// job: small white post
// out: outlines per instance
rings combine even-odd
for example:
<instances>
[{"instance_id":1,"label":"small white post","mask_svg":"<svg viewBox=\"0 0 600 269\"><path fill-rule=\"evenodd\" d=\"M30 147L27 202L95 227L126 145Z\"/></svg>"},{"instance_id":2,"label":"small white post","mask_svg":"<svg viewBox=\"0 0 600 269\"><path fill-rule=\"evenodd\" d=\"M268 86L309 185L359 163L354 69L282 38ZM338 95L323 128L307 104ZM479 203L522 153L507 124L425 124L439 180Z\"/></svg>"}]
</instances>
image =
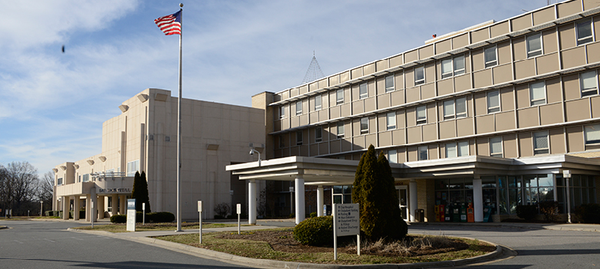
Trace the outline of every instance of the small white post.
<instances>
[{"instance_id":1,"label":"small white post","mask_svg":"<svg viewBox=\"0 0 600 269\"><path fill-rule=\"evenodd\" d=\"M566 180L566 189L567 207L567 211L568 223L573 223L571 222L570 201L570 191L569 180L571 176L570 171L571 170L563 170L563 176Z\"/></svg>"},{"instance_id":2,"label":"small white post","mask_svg":"<svg viewBox=\"0 0 600 269\"><path fill-rule=\"evenodd\" d=\"M242 234L241 233L241 217L240 219L241 213L241 204L238 203L236 206L236 212L238 216L238 235Z\"/></svg>"},{"instance_id":3,"label":"small white post","mask_svg":"<svg viewBox=\"0 0 600 269\"><path fill-rule=\"evenodd\" d=\"M93 230L94 226L94 204L92 200L90 203L90 209L91 207L90 211L91 211L90 213L91 227Z\"/></svg>"},{"instance_id":4,"label":"small white post","mask_svg":"<svg viewBox=\"0 0 600 269\"><path fill-rule=\"evenodd\" d=\"M43 215L43 201L40 201L41 204L40 217L44 216Z\"/></svg>"},{"instance_id":5,"label":"small white post","mask_svg":"<svg viewBox=\"0 0 600 269\"><path fill-rule=\"evenodd\" d=\"M333 204L333 209L332 213L333 217L333 228L334 246L334 260L337 260L337 235L336 230L337 224L336 220L337 212L337 204Z\"/></svg>"},{"instance_id":6,"label":"small white post","mask_svg":"<svg viewBox=\"0 0 600 269\"><path fill-rule=\"evenodd\" d=\"M143 225L145 225L145 203L142 203L143 218Z\"/></svg>"},{"instance_id":7,"label":"small white post","mask_svg":"<svg viewBox=\"0 0 600 269\"><path fill-rule=\"evenodd\" d=\"M199 244L202 244L202 201L198 201L198 205L199 219Z\"/></svg>"},{"instance_id":8,"label":"small white post","mask_svg":"<svg viewBox=\"0 0 600 269\"><path fill-rule=\"evenodd\" d=\"M357 234L357 255L360 256L360 250L361 246L360 241L360 234L361 233Z\"/></svg>"}]
</instances>

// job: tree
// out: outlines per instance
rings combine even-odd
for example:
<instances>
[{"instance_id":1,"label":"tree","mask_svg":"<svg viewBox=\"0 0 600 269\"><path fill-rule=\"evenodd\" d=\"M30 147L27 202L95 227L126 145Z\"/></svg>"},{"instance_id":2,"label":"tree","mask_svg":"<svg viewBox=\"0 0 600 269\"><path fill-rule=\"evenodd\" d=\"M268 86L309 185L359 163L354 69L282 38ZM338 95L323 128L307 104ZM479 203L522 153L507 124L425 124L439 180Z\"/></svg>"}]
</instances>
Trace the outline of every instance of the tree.
<instances>
[{"instance_id":1,"label":"tree","mask_svg":"<svg viewBox=\"0 0 600 269\"><path fill-rule=\"evenodd\" d=\"M13 215L22 215L26 214L29 206L36 196L36 192L39 180L37 174L37 170L32 165L27 162L12 162L5 167L0 165L0 206L4 209L13 209Z\"/></svg>"},{"instance_id":2,"label":"tree","mask_svg":"<svg viewBox=\"0 0 600 269\"><path fill-rule=\"evenodd\" d=\"M137 171L134 177L134 182L132 192L132 198L136 199L136 211L142 211L142 203L145 203L145 212L150 213L151 211L149 201L148 187L146 179L146 175L143 170L141 174Z\"/></svg>"},{"instance_id":3,"label":"tree","mask_svg":"<svg viewBox=\"0 0 600 269\"><path fill-rule=\"evenodd\" d=\"M367 152L362 156L358 166L353 187L353 199L355 203L359 203L360 213L360 226L366 237L374 241L381 238L392 239L401 239L407 234L407 226L402 218L398 203L398 199L389 163L382 152L377 159L374 148L371 144Z\"/></svg>"}]
</instances>

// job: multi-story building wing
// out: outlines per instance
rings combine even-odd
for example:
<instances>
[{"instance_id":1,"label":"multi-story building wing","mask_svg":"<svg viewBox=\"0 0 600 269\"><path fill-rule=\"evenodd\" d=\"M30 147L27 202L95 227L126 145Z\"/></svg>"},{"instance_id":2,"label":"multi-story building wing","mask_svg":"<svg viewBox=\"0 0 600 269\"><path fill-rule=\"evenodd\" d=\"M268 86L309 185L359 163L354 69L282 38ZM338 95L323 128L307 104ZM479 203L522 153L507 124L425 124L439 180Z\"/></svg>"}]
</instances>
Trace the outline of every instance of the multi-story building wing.
<instances>
[{"instance_id":1,"label":"multi-story building wing","mask_svg":"<svg viewBox=\"0 0 600 269\"><path fill-rule=\"evenodd\" d=\"M257 167L249 164L228 166L228 170L247 180L261 179L295 181L296 193L305 193L304 185L317 185L317 212L322 215L323 186L350 185L356 164L369 145L386 153L392 166L405 218L413 220L418 209L423 209L425 221L436 221L436 205L473 205L475 221L499 220L516 214L516 206L550 200L558 201L561 214L569 207L597 202L600 164L600 96L598 92L598 74L600 66L600 5L593 0L572 0L551 5L498 22L490 21L428 40L423 46L337 73L315 81L274 93L266 92L255 96L252 101L260 101L267 113L267 160ZM303 220L304 208L296 208L297 221ZM303 195L296 195L296 204L304 205ZM562 178L565 170L570 171L571 178Z\"/></svg>"}]
</instances>

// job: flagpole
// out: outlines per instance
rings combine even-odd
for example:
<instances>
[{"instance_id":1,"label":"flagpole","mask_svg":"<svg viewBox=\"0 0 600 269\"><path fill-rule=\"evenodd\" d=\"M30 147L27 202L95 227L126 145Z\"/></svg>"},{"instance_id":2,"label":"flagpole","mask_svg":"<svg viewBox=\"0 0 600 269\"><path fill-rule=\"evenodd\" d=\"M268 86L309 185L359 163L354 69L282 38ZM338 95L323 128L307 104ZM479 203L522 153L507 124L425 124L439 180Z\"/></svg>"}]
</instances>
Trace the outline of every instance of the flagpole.
<instances>
[{"instance_id":1,"label":"flagpole","mask_svg":"<svg viewBox=\"0 0 600 269\"><path fill-rule=\"evenodd\" d=\"M179 89L178 98L178 128L177 151L177 228L176 232L182 232L181 225L182 227L181 210L181 128L181 113L182 91L182 40L183 24L182 22L183 16L182 12L180 16L181 30L179 42L179 76L178 91ZM182 11L183 4L179 3L180 11Z\"/></svg>"}]
</instances>

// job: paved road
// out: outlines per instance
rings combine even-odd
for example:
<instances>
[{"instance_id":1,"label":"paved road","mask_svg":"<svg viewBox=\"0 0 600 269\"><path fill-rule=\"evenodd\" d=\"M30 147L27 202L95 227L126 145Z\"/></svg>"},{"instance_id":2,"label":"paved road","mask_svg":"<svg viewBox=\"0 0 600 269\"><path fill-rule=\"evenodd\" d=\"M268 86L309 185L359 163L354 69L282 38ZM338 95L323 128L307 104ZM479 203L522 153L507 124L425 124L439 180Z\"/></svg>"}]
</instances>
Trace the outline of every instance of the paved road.
<instances>
[{"instance_id":1,"label":"paved road","mask_svg":"<svg viewBox=\"0 0 600 269\"><path fill-rule=\"evenodd\" d=\"M7 226L11 229L0 229L0 268L64 268L68 267L83 268L173 268L177 269L184 268L244 268L239 266L209 259L205 259L156 247L124 240L120 240L108 237L67 231L66 229L80 224L72 222L8 221L0 221L0 226Z\"/></svg>"},{"instance_id":2,"label":"paved road","mask_svg":"<svg viewBox=\"0 0 600 269\"><path fill-rule=\"evenodd\" d=\"M537 229L528 229L513 227L503 227L431 225L424 226L416 225L411 225L409 232L414 233L468 237L486 240L511 248L517 252L518 256L500 261L476 266L469 266L469 268L506 268L510 269L533 268L600 268L600 233L596 232L568 231Z\"/></svg>"}]
</instances>

